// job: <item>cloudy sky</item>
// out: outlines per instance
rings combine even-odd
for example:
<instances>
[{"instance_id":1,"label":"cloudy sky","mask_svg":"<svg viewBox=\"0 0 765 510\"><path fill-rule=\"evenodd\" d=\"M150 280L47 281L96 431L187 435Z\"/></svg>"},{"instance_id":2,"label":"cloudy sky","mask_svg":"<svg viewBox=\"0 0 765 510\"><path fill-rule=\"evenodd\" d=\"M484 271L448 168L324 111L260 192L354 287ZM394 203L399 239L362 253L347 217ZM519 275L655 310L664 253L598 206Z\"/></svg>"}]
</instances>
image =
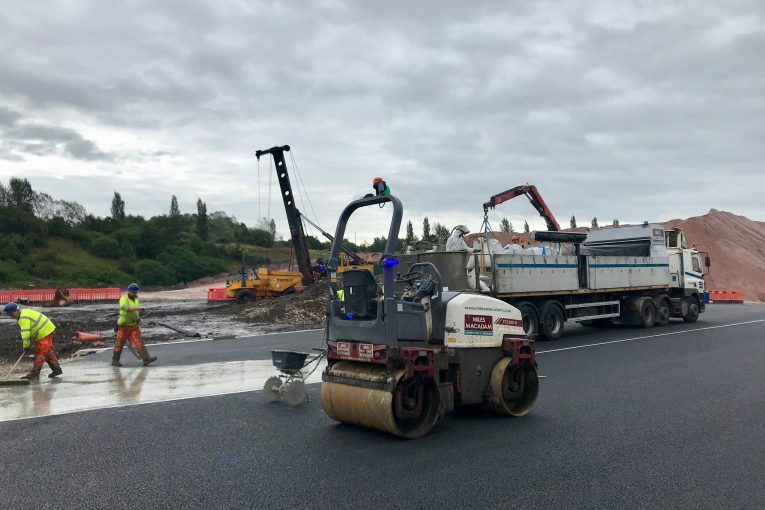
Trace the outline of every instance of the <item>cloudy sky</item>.
<instances>
[{"instance_id":1,"label":"cloudy sky","mask_svg":"<svg viewBox=\"0 0 765 510\"><path fill-rule=\"evenodd\" d=\"M297 201L302 210L330 230L346 202L369 192L372 177L385 177L419 233L423 216L450 226L462 222L477 231L483 216L481 204L492 195L525 182L536 184L562 225L574 214L582 226L594 216L602 223L656 221L700 215L714 207L765 221L765 3L758 1L586 1L534 2L394 1L378 2L326 1L34 1L0 0L0 179L25 175L37 190L82 203L91 213L107 215L113 191L120 191L131 214L155 215L167 211L173 193L185 212L194 212L197 197L251 225L270 210L283 234L288 230L274 179L269 208L269 162L254 159L254 150L289 143L311 203ZM504 215L518 228L526 218L534 229L545 225L524 198L501 205L489 217L496 228ZM384 211L369 211L351 225L349 236L360 241L381 233Z\"/></svg>"}]
</instances>

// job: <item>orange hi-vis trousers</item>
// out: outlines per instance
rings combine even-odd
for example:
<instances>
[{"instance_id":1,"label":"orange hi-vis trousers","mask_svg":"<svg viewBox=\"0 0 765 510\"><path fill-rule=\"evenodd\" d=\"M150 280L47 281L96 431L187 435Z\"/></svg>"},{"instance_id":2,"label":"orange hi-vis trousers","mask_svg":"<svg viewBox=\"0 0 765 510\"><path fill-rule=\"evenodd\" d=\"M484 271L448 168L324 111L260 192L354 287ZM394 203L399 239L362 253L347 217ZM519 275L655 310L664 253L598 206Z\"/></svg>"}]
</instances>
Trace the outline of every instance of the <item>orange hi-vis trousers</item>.
<instances>
[{"instance_id":1,"label":"orange hi-vis trousers","mask_svg":"<svg viewBox=\"0 0 765 510\"><path fill-rule=\"evenodd\" d=\"M51 369L59 366L59 362L53 350L53 334L51 334L36 342L34 364L32 372L39 375L43 364L47 361Z\"/></svg>"},{"instance_id":2,"label":"orange hi-vis trousers","mask_svg":"<svg viewBox=\"0 0 765 510\"><path fill-rule=\"evenodd\" d=\"M134 326L118 326L117 339L114 348L114 353L120 354L126 341L130 341L137 351L140 351L143 347L140 329L138 325Z\"/></svg>"}]
</instances>

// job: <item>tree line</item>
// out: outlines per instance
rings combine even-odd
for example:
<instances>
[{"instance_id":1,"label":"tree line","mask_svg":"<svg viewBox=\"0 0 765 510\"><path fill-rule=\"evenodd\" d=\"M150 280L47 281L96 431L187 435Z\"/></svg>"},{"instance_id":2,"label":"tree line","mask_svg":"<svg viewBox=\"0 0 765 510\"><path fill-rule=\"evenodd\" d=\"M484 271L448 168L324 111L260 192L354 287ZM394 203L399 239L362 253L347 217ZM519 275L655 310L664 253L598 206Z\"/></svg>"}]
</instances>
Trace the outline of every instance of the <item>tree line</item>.
<instances>
[{"instance_id":1,"label":"tree line","mask_svg":"<svg viewBox=\"0 0 765 510\"><path fill-rule=\"evenodd\" d=\"M268 248L280 244L275 240L276 225L273 220L261 219L253 229L221 211L208 213L205 202L198 198L195 214L181 213L176 196L172 196L167 213L149 218L128 214L128 206L118 191L113 194L109 217L100 217L90 214L79 203L53 199L50 195L35 191L27 179L12 177L6 185L0 182L0 284L17 286L42 283L68 285L115 285L135 281L145 285L172 285L229 270L241 257L241 245L255 245ZM84 249L87 254L107 260L95 264L80 255ZM262 258L248 261L256 266L269 261ZM72 250L73 245L83 250Z\"/></svg>"}]
</instances>

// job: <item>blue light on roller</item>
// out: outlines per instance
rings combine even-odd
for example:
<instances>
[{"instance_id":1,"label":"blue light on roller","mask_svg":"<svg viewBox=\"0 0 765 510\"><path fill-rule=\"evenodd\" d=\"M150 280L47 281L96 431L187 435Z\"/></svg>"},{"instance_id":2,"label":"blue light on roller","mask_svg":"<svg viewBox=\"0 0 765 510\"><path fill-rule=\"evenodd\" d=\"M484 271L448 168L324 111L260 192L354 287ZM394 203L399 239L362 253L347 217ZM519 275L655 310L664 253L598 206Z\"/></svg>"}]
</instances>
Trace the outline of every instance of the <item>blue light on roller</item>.
<instances>
[{"instance_id":1,"label":"blue light on roller","mask_svg":"<svg viewBox=\"0 0 765 510\"><path fill-rule=\"evenodd\" d=\"M391 267L399 264L399 261L396 259L388 259L384 261L384 266L389 267Z\"/></svg>"},{"instance_id":2,"label":"blue light on roller","mask_svg":"<svg viewBox=\"0 0 765 510\"><path fill-rule=\"evenodd\" d=\"M346 313L345 315L348 320L353 319L353 315L349 313Z\"/></svg>"}]
</instances>

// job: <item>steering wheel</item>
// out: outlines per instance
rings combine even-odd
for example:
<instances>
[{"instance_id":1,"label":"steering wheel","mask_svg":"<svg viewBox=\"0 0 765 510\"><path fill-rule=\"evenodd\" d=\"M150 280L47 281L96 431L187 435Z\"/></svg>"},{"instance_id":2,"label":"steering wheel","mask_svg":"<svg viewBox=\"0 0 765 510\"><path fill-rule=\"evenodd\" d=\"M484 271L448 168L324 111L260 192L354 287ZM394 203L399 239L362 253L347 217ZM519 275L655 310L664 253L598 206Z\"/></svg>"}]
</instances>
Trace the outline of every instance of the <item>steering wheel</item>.
<instances>
[{"instance_id":1,"label":"steering wheel","mask_svg":"<svg viewBox=\"0 0 765 510\"><path fill-rule=\"evenodd\" d=\"M402 275L398 273L394 279L394 283L408 283L415 280L420 279L423 275L423 271L411 271Z\"/></svg>"}]
</instances>

